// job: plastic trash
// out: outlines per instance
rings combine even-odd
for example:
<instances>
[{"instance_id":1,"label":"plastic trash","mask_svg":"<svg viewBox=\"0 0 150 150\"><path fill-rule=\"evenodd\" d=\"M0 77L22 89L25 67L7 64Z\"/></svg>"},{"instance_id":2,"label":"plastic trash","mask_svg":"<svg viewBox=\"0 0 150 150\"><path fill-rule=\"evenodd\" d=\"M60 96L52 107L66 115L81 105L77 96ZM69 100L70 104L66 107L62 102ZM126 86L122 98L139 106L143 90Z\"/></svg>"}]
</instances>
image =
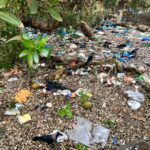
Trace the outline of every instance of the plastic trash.
<instances>
[{"instance_id":1,"label":"plastic trash","mask_svg":"<svg viewBox=\"0 0 150 150\"><path fill-rule=\"evenodd\" d=\"M142 38L142 41L150 41L150 38Z\"/></svg>"},{"instance_id":2,"label":"plastic trash","mask_svg":"<svg viewBox=\"0 0 150 150\"><path fill-rule=\"evenodd\" d=\"M50 102L45 105L49 108L53 107L52 106L52 102L51 104Z\"/></svg>"},{"instance_id":3,"label":"plastic trash","mask_svg":"<svg viewBox=\"0 0 150 150\"><path fill-rule=\"evenodd\" d=\"M16 103L15 108L16 109L20 109L24 106L22 104Z\"/></svg>"},{"instance_id":4,"label":"plastic trash","mask_svg":"<svg viewBox=\"0 0 150 150\"><path fill-rule=\"evenodd\" d=\"M123 43L125 44L121 44L116 47L116 48L121 49L125 48L127 45L127 43Z\"/></svg>"},{"instance_id":5,"label":"plastic trash","mask_svg":"<svg viewBox=\"0 0 150 150\"><path fill-rule=\"evenodd\" d=\"M66 96L72 92L69 90L59 90L56 92L52 94L56 96L58 95L62 95Z\"/></svg>"},{"instance_id":6,"label":"plastic trash","mask_svg":"<svg viewBox=\"0 0 150 150\"><path fill-rule=\"evenodd\" d=\"M107 143L108 135L109 137L109 131L110 133L109 129L105 128L104 127L100 125L95 125L97 126L93 128L92 134L94 138L93 138L92 142L91 140L92 144L94 143L99 144L97 143L102 143L102 148L104 148Z\"/></svg>"},{"instance_id":7,"label":"plastic trash","mask_svg":"<svg viewBox=\"0 0 150 150\"><path fill-rule=\"evenodd\" d=\"M113 137L113 144L115 145L119 144L118 143L117 137Z\"/></svg>"},{"instance_id":8,"label":"plastic trash","mask_svg":"<svg viewBox=\"0 0 150 150\"><path fill-rule=\"evenodd\" d=\"M136 110L140 108L141 106L141 104L139 102L131 100L130 100L126 103L128 103L128 105L132 110Z\"/></svg>"},{"instance_id":9,"label":"plastic trash","mask_svg":"<svg viewBox=\"0 0 150 150\"><path fill-rule=\"evenodd\" d=\"M17 81L19 79L16 77L12 77L8 79L8 83L9 82Z\"/></svg>"},{"instance_id":10,"label":"plastic trash","mask_svg":"<svg viewBox=\"0 0 150 150\"><path fill-rule=\"evenodd\" d=\"M107 41L105 43L104 41L103 47L106 48L110 48L110 46L112 43Z\"/></svg>"},{"instance_id":11,"label":"plastic trash","mask_svg":"<svg viewBox=\"0 0 150 150\"><path fill-rule=\"evenodd\" d=\"M84 54L86 53L79 53L77 56L77 58L82 59L80 60L86 61L87 59L86 55Z\"/></svg>"},{"instance_id":12,"label":"plastic trash","mask_svg":"<svg viewBox=\"0 0 150 150\"><path fill-rule=\"evenodd\" d=\"M70 139L76 142L80 143L89 147L92 147L97 144L101 142L102 142L102 146L103 148L106 144L109 134L109 130L105 128L100 125L95 125L94 127L93 123L88 120L85 119L81 117L77 117L76 120L77 118L77 124L73 130L67 131L66 131L69 137L69 139Z\"/></svg>"},{"instance_id":13,"label":"plastic trash","mask_svg":"<svg viewBox=\"0 0 150 150\"><path fill-rule=\"evenodd\" d=\"M75 128L71 131L66 131L69 137L69 139L70 139L79 143L81 143L89 147L91 147L90 142L90 141L92 138L92 136L90 132L92 128L92 122L89 121L84 119L85 118L77 117L77 124Z\"/></svg>"},{"instance_id":14,"label":"plastic trash","mask_svg":"<svg viewBox=\"0 0 150 150\"><path fill-rule=\"evenodd\" d=\"M70 49L77 49L79 47L77 45L72 43L70 46Z\"/></svg>"},{"instance_id":15,"label":"plastic trash","mask_svg":"<svg viewBox=\"0 0 150 150\"><path fill-rule=\"evenodd\" d=\"M53 132L47 135L40 136L36 136L31 140L35 141L39 141L46 142L48 144L52 144L52 145L56 142L63 142L63 141L68 139L68 136L64 133L61 132L57 130L54 130Z\"/></svg>"},{"instance_id":16,"label":"plastic trash","mask_svg":"<svg viewBox=\"0 0 150 150\"><path fill-rule=\"evenodd\" d=\"M88 75L89 74L87 70L83 68L79 68L81 69L77 69L74 73L73 71L73 74L78 75Z\"/></svg>"},{"instance_id":17,"label":"plastic trash","mask_svg":"<svg viewBox=\"0 0 150 150\"><path fill-rule=\"evenodd\" d=\"M123 78L127 75L124 73L118 73L117 76L118 79Z\"/></svg>"},{"instance_id":18,"label":"plastic trash","mask_svg":"<svg viewBox=\"0 0 150 150\"><path fill-rule=\"evenodd\" d=\"M99 78L101 83L105 83L104 82L108 76L106 73L101 73L98 75L98 79Z\"/></svg>"},{"instance_id":19,"label":"plastic trash","mask_svg":"<svg viewBox=\"0 0 150 150\"><path fill-rule=\"evenodd\" d=\"M116 78L112 77L111 79L111 83L116 87L117 86L121 86L122 84L122 82L117 81Z\"/></svg>"},{"instance_id":20,"label":"plastic trash","mask_svg":"<svg viewBox=\"0 0 150 150\"><path fill-rule=\"evenodd\" d=\"M30 96L31 98L32 94L29 90L23 89L18 92L17 93L15 97L15 101L19 103L23 103L27 101Z\"/></svg>"},{"instance_id":21,"label":"plastic trash","mask_svg":"<svg viewBox=\"0 0 150 150\"><path fill-rule=\"evenodd\" d=\"M91 53L88 57L88 58L85 64L84 63L84 68L86 66L91 62L92 62L94 55L94 53Z\"/></svg>"},{"instance_id":22,"label":"plastic trash","mask_svg":"<svg viewBox=\"0 0 150 150\"><path fill-rule=\"evenodd\" d=\"M68 89L68 88L64 86L59 83L51 81L47 81L47 89L48 91L57 90L64 90Z\"/></svg>"},{"instance_id":23,"label":"plastic trash","mask_svg":"<svg viewBox=\"0 0 150 150\"><path fill-rule=\"evenodd\" d=\"M115 58L121 62L126 62L128 60L129 61L135 57L137 53L137 51L140 49L136 48L131 51L125 51L120 53L116 53L114 54L114 58Z\"/></svg>"},{"instance_id":24,"label":"plastic trash","mask_svg":"<svg viewBox=\"0 0 150 150\"><path fill-rule=\"evenodd\" d=\"M24 114L23 116L19 116L21 115L17 116L18 120L19 123L22 124L26 123L31 120L31 116L28 114Z\"/></svg>"},{"instance_id":25,"label":"plastic trash","mask_svg":"<svg viewBox=\"0 0 150 150\"><path fill-rule=\"evenodd\" d=\"M124 91L124 94L128 96L127 97L131 100L133 100L139 102L143 102L145 99L144 95L141 93L140 92L127 90L128 91Z\"/></svg>"},{"instance_id":26,"label":"plastic trash","mask_svg":"<svg viewBox=\"0 0 150 150\"><path fill-rule=\"evenodd\" d=\"M13 115L11 116L15 115L19 115L20 113L20 111L19 110L14 108L15 109L6 110L5 115L8 115L10 116Z\"/></svg>"}]
</instances>

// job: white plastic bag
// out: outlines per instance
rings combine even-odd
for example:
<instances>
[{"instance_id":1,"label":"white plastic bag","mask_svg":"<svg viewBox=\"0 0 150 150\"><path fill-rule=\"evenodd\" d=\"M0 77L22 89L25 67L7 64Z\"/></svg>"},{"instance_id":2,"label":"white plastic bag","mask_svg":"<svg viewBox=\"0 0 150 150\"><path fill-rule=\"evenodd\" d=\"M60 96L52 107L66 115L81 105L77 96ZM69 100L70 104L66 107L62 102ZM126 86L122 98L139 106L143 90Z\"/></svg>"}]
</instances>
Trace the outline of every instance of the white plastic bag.
<instances>
[{"instance_id":1,"label":"white plastic bag","mask_svg":"<svg viewBox=\"0 0 150 150\"><path fill-rule=\"evenodd\" d=\"M76 142L81 143L84 145L85 145L89 147L93 147L97 144L100 143L102 143L102 147L104 147L106 145L109 134L109 129L104 128L103 126L99 125L94 126L90 121L85 119L81 117L77 117L77 124L73 130L66 131L69 137L69 139L70 139Z\"/></svg>"},{"instance_id":2,"label":"white plastic bag","mask_svg":"<svg viewBox=\"0 0 150 150\"><path fill-rule=\"evenodd\" d=\"M127 90L127 91L124 92L125 95L128 95L126 96L132 100L140 102L143 102L145 99L143 94L141 93L140 92Z\"/></svg>"},{"instance_id":3,"label":"white plastic bag","mask_svg":"<svg viewBox=\"0 0 150 150\"><path fill-rule=\"evenodd\" d=\"M109 129L102 127L104 126L98 125L97 126L93 128L92 134L94 138L93 139L91 142L91 144L97 143L95 144L99 143L102 143L102 148L104 148L106 146L108 137L110 132Z\"/></svg>"}]
</instances>

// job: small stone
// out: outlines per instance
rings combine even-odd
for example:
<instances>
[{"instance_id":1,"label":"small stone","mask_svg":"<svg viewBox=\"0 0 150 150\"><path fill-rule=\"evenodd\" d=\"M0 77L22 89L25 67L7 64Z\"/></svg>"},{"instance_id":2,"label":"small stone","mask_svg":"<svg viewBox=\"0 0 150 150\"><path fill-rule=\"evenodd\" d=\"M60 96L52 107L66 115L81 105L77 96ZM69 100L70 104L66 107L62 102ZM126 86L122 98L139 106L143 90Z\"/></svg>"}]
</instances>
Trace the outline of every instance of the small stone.
<instances>
[{"instance_id":1,"label":"small stone","mask_svg":"<svg viewBox=\"0 0 150 150\"><path fill-rule=\"evenodd\" d=\"M45 105L49 108L53 107L52 106L52 102L51 104L50 102Z\"/></svg>"}]
</instances>

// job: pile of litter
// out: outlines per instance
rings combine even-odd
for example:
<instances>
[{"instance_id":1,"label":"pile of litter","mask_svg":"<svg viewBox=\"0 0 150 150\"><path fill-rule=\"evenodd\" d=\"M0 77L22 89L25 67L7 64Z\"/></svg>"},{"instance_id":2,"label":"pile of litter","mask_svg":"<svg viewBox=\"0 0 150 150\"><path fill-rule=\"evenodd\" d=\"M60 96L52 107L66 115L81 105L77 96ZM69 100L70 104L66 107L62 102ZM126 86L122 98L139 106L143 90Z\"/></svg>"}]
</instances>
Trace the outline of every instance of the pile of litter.
<instances>
[{"instance_id":1,"label":"pile of litter","mask_svg":"<svg viewBox=\"0 0 150 150\"><path fill-rule=\"evenodd\" d=\"M25 32L32 40L36 39L38 35L47 36L49 40L45 48L50 47L54 48L52 55L51 60L41 62L34 67L36 71L31 78L33 82L29 85L25 79L24 68L16 68L1 73L0 90L0 107L2 108L0 111L0 147L3 149L34 149L48 149L49 145L54 148L61 149L76 149L78 143L82 144L90 149L117 149L121 150L133 148L138 148L142 150L144 146L149 150L150 136L148 131L150 124L149 117L150 79L150 32L141 32L136 30L123 27L111 22L104 21L103 25L93 30L94 39L88 39L81 31L68 31L64 29L60 29L50 34L43 34L29 27L25 27ZM128 145L128 142L138 141L133 143ZM142 143L137 140L143 139ZM42 142L46 142L45 146Z\"/></svg>"}]
</instances>

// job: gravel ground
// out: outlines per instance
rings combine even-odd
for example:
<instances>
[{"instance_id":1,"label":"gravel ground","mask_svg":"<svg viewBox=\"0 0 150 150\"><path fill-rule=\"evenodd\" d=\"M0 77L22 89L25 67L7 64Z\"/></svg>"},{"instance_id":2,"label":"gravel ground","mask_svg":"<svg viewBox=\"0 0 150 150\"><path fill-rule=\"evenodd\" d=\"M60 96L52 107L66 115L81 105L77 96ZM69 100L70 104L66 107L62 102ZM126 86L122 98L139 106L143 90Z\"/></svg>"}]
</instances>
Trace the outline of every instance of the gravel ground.
<instances>
[{"instance_id":1,"label":"gravel ground","mask_svg":"<svg viewBox=\"0 0 150 150\"><path fill-rule=\"evenodd\" d=\"M108 86L101 84L100 80L94 72L97 70L99 74L101 66L95 66L90 68L93 70L86 76L78 75L69 76L65 74L61 75L59 83L60 82L67 87L77 90L77 89L82 88L90 90L93 95L91 99L93 106L92 110L85 110L82 108L78 97L69 99L72 105L72 111L74 116L80 116L85 118L91 121L95 124L102 124L106 127L110 129L110 133L108 141L106 146L104 149L108 150L115 149L121 145L140 139L144 139L146 141L150 143L150 111L150 100L146 97L146 93L142 87L138 83L134 84L128 84L122 81L122 86L116 86L112 85ZM25 75L18 76L18 81L8 82L8 76L2 77L0 82L4 87L4 92L0 94L0 138L0 150L51 150L50 146L44 143L40 142L33 142L32 138L37 135L49 134L51 132L55 129L57 129L63 132L68 129L71 129L73 125L73 120L63 119L60 118L57 113L59 108L61 108L65 105L66 101L65 96L53 96L53 92L46 92L46 94L43 94L43 90L32 90L27 83ZM23 106L21 110L21 114L29 113L33 119L31 121L22 125L19 124L16 116L8 116L4 115L4 113L8 107L8 104L13 100L16 93L23 88L29 89L33 94ZM142 34L136 30L135 32L131 31L126 37L132 35L133 47L139 48L137 55L131 62L138 66L143 66L146 70L147 74L149 74L150 70L148 66L146 66L145 62L150 63L150 47L142 47L143 42L133 35ZM134 90L138 87L143 94L144 94L146 98L140 109L135 111L130 109L127 104L127 98L123 94L123 90ZM103 44L104 40L116 43L108 49L105 49L110 51L119 52L114 46L125 42L125 36L115 37L111 32L111 30L107 30L104 35L100 35L100 40ZM93 44L95 51L99 53L99 57L101 60L103 48L101 45L93 43L85 38L77 39L77 41L83 42L88 41L85 49L88 56L89 52L90 54L89 47ZM57 145L56 150L75 150L77 146L73 141L69 140ZM75 50L69 49L70 42L63 47L66 53L72 52L81 50L79 49ZM40 76L36 76L33 78L43 83L45 82L45 74ZM115 121L115 127L111 127L106 124L104 125L103 122L107 120ZM56 72L55 70L51 70L47 77L53 80ZM42 110L40 106L45 106L47 102L52 102L52 108L46 108ZM55 48L62 49L58 47L59 42L54 37L53 44ZM114 145L112 142L114 136L117 137L118 144ZM42 72L47 71L47 68L42 68L37 71ZM96 150L101 150L101 146L99 143L95 149ZM3 136L1 129L3 128L5 132L5 136ZM128 76L136 76L129 73L128 72Z\"/></svg>"}]
</instances>

